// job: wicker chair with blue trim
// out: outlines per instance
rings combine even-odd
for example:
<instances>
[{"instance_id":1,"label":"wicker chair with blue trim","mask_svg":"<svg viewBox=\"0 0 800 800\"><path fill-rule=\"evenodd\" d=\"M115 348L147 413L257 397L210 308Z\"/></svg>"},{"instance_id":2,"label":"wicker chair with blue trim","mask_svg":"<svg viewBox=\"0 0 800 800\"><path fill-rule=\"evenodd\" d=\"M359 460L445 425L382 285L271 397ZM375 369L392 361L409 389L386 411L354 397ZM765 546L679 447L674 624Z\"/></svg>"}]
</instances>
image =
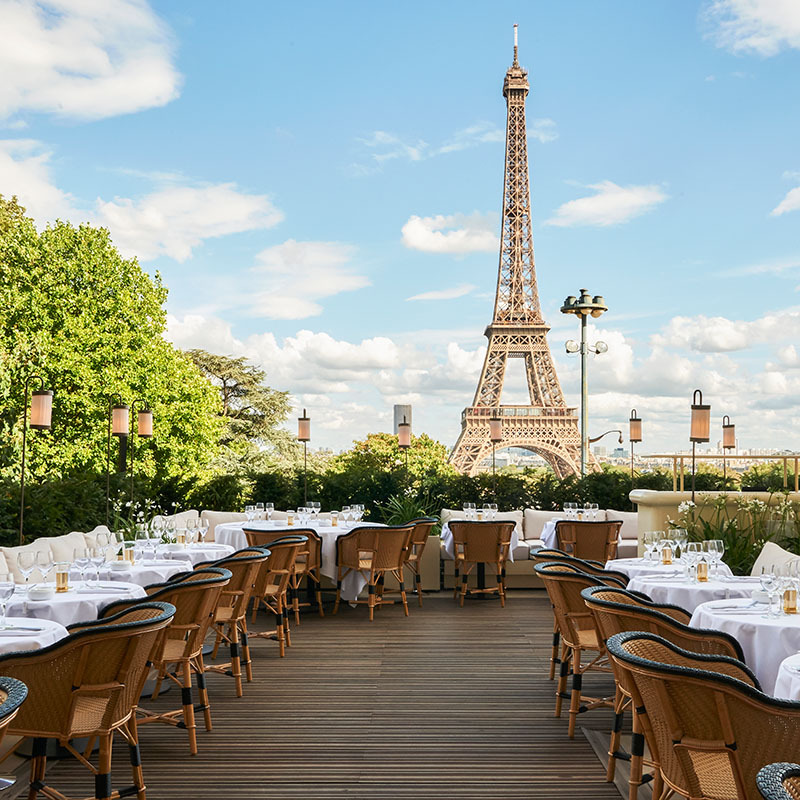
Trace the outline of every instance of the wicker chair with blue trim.
<instances>
[{"instance_id":1,"label":"wicker chair with blue trim","mask_svg":"<svg viewBox=\"0 0 800 800\"><path fill-rule=\"evenodd\" d=\"M228 570L216 567L207 567L183 575L181 580L145 586L148 599L175 605L176 611L160 644L151 658L157 677L152 699L157 700L164 678L168 679L181 688L182 707L172 711L157 713L138 706L137 711L139 725L157 722L173 725L187 730L191 755L197 754L195 711L203 711L206 731L212 730L211 710L206 683L202 649L222 588L227 585L233 574ZM104 619L142 601L116 601L104 608L99 616ZM195 706L192 695L193 676L196 676L200 704Z\"/></svg>"},{"instance_id":2,"label":"wicker chair with blue trim","mask_svg":"<svg viewBox=\"0 0 800 800\"><path fill-rule=\"evenodd\" d=\"M756 784L764 800L800 800L800 764L785 762L768 764L760 770L756 777Z\"/></svg>"},{"instance_id":3,"label":"wicker chair with blue trim","mask_svg":"<svg viewBox=\"0 0 800 800\"><path fill-rule=\"evenodd\" d=\"M664 795L674 792L689 798L724 800L761 800L756 780L757 773L769 762L794 759L800 751L800 703L775 699L762 692L757 679L742 661L722 655L691 653L654 634L639 632L627 632L613 635L607 642L608 654L629 673L633 692L633 702L644 709L644 733L649 748L659 766L664 785Z\"/></svg>"},{"instance_id":4,"label":"wicker chair with blue trim","mask_svg":"<svg viewBox=\"0 0 800 800\"><path fill-rule=\"evenodd\" d=\"M46 739L54 739L94 774L94 798L103 800L135 794L141 800L145 795L135 711L149 668L151 655L158 647L175 612L172 604L142 600L139 604L108 618L70 626L67 637L43 649L0 655L0 673L24 682L30 692L7 728L8 734L33 738L29 798L42 795L63 800L65 796L46 783ZM111 763L114 733L120 734L129 746L134 785L117 791L112 790ZM71 740L88 737L88 745L82 753L76 750ZM96 767L91 760L95 743L100 747Z\"/></svg>"},{"instance_id":5,"label":"wicker chair with blue trim","mask_svg":"<svg viewBox=\"0 0 800 800\"><path fill-rule=\"evenodd\" d=\"M692 614L678 606L655 603L639 595L619 588L596 586L582 590L581 595L594 616L601 636L606 640L617 633L628 631L640 631L654 633L682 648L693 652L721 655L744 661L742 650L735 638L721 631L696 629L688 626ZM645 759L643 732L638 710L632 703L632 694L625 671L611 660L616 682L615 719L610 742L607 780L614 781L617 759L630 760L629 800L637 800L639 786L650 780L655 780L654 789L658 788L659 778L657 766L652 759ZM629 707L632 711L632 738L630 754L625 753L620 747L624 713ZM652 773L643 776L644 765L654 767Z\"/></svg>"}]
</instances>

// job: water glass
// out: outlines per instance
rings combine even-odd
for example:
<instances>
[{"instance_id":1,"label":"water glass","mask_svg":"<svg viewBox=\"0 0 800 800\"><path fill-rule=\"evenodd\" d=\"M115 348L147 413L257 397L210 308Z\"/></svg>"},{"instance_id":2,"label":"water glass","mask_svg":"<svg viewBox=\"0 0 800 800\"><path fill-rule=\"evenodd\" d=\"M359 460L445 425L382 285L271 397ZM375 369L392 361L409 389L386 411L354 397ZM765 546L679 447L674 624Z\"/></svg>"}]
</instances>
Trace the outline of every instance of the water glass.
<instances>
[{"instance_id":1,"label":"water glass","mask_svg":"<svg viewBox=\"0 0 800 800\"><path fill-rule=\"evenodd\" d=\"M294 526L295 510L291 509L287 509L287 526Z\"/></svg>"},{"instance_id":2,"label":"water glass","mask_svg":"<svg viewBox=\"0 0 800 800\"><path fill-rule=\"evenodd\" d=\"M683 559L688 541L688 532L684 529L669 529L668 534L671 539L676 542L676 546L680 551L679 559Z\"/></svg>"},{"instance_id":3,"label":"water glass","mask_svg":"<svg viewBox=\"0 0 800 800\"><path fill-rule=\"evenodd\" d=\"M257 502L255 505L256 519L261 520L265 519L264 518L265 504L262 502Z\"/></svg>"},{"instance_id":4,"label":"water glass","mask_svg":"<svg viewBox=\"0 0 800 800\"><path fill-rule=\"evenodd\" d=\"M0 630L10 627L6 621L6 610L7 604L14 592L15 588L14 576L10 573L0 573Z\"/></svg>"},{"instance_id":5,"label":"water glass","mask_svg":"<svg viewBox=\"0 0 800 800\"><path fill-rule=\"evenodd\" d=\"M200 524L198 528L198 533L201 545L205 543L205 537L209 529L209 523L206 519L201 519Z\"/></svg>"},{"instance_id":6,"label":"water glass","mask_svg":"<svg viewBox=\"0 0 800 800\"><path fill-rule=\"evenodd\" d=\"M274 503L264 503L264 507L268 522L271 524L271 520L274 509Z\"/></svg>"},{"instance_id":7,"label":"water glass","mask_svg":"<svg viewBox=\"0 0 800 800\"><path fill-rule=\"evenodd\" d=\"M96 583L99 585L100 581L100 571L105 563L105 553L103 548L97 547L89 549L89 559L94 571Z\"/></svg>"},{"instance_id":8,"label":"water glass","mask_svg":"<svg viewBox=\"0 0 800 800\"><path fill-rule=\"evenodd\" d=\"M53 566L53 561L52 556L49 551L38 551L35 557L36 567L40 573L42 582L46 582L49 573Z\"/></svg>"},{"instance_id":9,"label":"water glass","mask_svg":"<svg viewBox=\"0 0 800 800\"><path fill-rule=\"evenodd\" d=\"M73 550L73 561L79 573L81 584L86 585L86 570L90 567L89 552L87 547L78 547ZM131 551L133 548L131 545Z\"/></svg>"},{"instance_id":10,"label":"water glass","mask_svg":"<svg viewBox=\"0 0 800 800\"><path fill-rule=\"evenodd\" d=\"M247 522L252 522L254 518L255 510L255 505L245 505L245 511Z\"/></svg>"}]
</instances>

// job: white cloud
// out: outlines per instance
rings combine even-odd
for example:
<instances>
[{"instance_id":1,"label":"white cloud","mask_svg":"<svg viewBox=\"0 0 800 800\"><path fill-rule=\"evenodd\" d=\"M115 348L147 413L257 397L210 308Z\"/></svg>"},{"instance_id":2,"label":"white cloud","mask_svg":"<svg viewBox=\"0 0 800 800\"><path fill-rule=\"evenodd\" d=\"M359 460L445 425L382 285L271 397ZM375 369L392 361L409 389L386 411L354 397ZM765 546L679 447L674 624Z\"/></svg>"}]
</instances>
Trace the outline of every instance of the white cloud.
<instances>
[{"instance_id":1,"label":"white cloud","mask_svg":"<svg viewBox=\"0 0 800 800\"><path fill-rule=\"evenodd\" d=\"M471 148L479 144L503 142L505 135L503 131L491 122L480 122L458 131L435 151L439 155Z\"/></svg>"},{"instance_id":2,"label":"white cloud","mask_svg":"<svg viewBox=\"0 0 800 800\"><path fill-rule=\"evenodd\" d=\"M167 186L136 201L120 197L108 202L97 199L96 220L111 230L114 241L122 251L146 261L163 254L182 262L192 256L192 251L206 239L251 230L270 228L283 220L283 213L274 206L266 195L255 195L242 192L232 183L203 186Z\"/></svg>"},{"instance_id":3,"label":"white cloud","mask_svg":"<svg viewBox=\"0 0 800 800\"><path fill-rule=\"evenodd\" d=\"M558 138L558 133L556 124L552 119L546 118L541 119L534 119L528 127L528 137L535 139L544 144L554 141Z\"/></svg>"},{"instance_id":4,"label":"white cloud","mask_svg":"<svg viewBox=\"0 0 800 800\"><path fill-rule=\"evenodd\" d=\"M785 213L793 211L800 210L800 185L788 192L782 201L770 212L772 216L779 216Z\"/></svg>"},{"instance_id":5,"label":"white cloud","mask_svg":"<svg viewBox=\"0 0 800 800\"><path fill-rule=\"evenodd\" d=\"M0 117L27 111L52 113L65 117L97 119L164 105L178 96L181 81L173 63L174 49L170 32L144 0L0 0L0 76Z\"/></svg>"},{"instance_id":6,"label":"white cloud","mask_svg":"<svg viewBox=\"0 0 800 800\"><path fill-rule=\"evenodd\" d=\"M300 319L322 314L322 307L317 301L344 292L357 290L371 284L366 276L357 274L349 264L355 252L353 245L337 242L300 242L290 239L281 244L266 248L257 255L258 265L252 269L255 284L250 294L250 312L255 315L272 319Z\"/></svg>"},{"instance_id":7,"label":"white cloud","mask_svg":"<svg viewBox=\"0 0 800 800\"><path fill-rule=\"evenodd\" d=\"M651 210L669 198L658 185L634 185L623 187L608 180L596 184L592 184L587 187L595 191L594 195L581 198L564 203L556 210L555 215L546 221L546 225L569 227L586 225L597 226L608 226L626 222Z\"/></svg>"},{"instance_id":8,"label":"white cloud","mask_svg":"<svg viewBox=\"0 0 800 800\"><path fill-rule=\"evenodd\" d=\"M383 131L375 131L367 138L358 139L359 142L371 150L372 159L380 165L386 161L402 158L412 161L420 161L425 155L429 146L422 139L415 142L405 142L397 135Z\"/></svg>"},{"instance_id":9,"label":"white cloud","mask_svg":"<svg viewBox=\"0 0 800 800\"><path fill-rule=\"evenodd\" d=\"M406 247L427 252L446 253L493 252L499 247L497 228L497 215L493 213L485 214L475 212L471 214L438 215L433 217L420 217L413 214L402 228L402 239Z\"/></svg>"},{"instance_id":10,"label":"white cloud","mask_svg":"<svg viewBox=\"0 0 800 800\"><path fill-rule=\"evenodd\" d=\"M407 298L407 301L430 301L455 299L467 295L477 287L472 284L463 284L456 287L440 290L435 290L421 293Z\"/></svg>"},{"instance_id":11,"label":"white cloud","mask_svg":"<svg viewBox=\"0 0 800 800\"><path fill-rule=\"evenodd\" d=\"M752 52L764 56L771 56L787 48L800 49L800 4L795 0L712 0L706 6L703 13L704 20L710 27L710 36L718 46L736 53Z\"/></svg>"}]
</instances>

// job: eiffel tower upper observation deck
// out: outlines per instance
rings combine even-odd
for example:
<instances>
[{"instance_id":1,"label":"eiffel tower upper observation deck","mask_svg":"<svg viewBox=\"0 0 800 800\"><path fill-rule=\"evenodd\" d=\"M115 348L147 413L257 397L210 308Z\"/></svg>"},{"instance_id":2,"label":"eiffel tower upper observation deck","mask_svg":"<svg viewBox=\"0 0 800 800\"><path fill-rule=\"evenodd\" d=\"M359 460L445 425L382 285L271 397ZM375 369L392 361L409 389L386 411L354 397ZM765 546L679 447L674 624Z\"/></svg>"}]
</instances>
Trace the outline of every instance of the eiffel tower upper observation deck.
<instances>
[{"instance_id":1,"label":"eiffel tower upper observation deck","mask_svg":"<svg viewBox=\"0 0 800 800\"><path fill-rule=\"evenodd\" d=\"M546 337L549 330L542 317L538 294L532 239L525 111L525 100L529 90L527 74L518 63L517 25L514 29L514 60L505 77L502 91L507 103L505 170L500 258L493 320L485 331L489 343L473 404L462 411L462 431L450 457L451 463L462 472L475 474L483 460L492 453L489 420L495 416L502 420L502 447L522 447L541 455L560 477L580 470L580 436L576 409L566 406ZM530 405L499 405L508 358L524 358Z\"/></svg>"}]
</instances>

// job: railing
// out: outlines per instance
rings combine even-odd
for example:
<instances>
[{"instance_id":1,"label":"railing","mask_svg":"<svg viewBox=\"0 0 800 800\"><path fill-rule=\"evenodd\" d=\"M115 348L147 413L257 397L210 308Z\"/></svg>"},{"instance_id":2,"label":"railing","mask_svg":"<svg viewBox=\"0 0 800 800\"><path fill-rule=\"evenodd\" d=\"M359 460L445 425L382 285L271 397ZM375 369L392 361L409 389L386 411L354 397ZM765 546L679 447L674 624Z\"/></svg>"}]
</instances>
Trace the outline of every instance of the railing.
<instances>
[{"instance_id":1,"label":"railing","mask_svg":"<svg viewBox=\"0 0 800 800\"><path fill-rule=\"evenodd\" d=\"M793 462L794 484L794 492L800 491L800 454L768 455L739 455L699 454L694 457L699 460L722 462L737 460L753 461L758 460L783 462L783 488L788 489L788 470L789 462ZM672 461L673 484L673 491L684 491L685 460L692 460L692 454L654 454L650 455L635 456L638 459L663 460L668 459Z\"/></svg>"},{"instance_id":2,"label":"railing","mask_svg":"<svg viewBox=\"0 0 800 800\"><path fill-rule=\"evenodd\" d=\"M527 417L554 417L567 418L576 416L576 408L555 408L518 405L503 405L495 407L490 406L482 407L469 407L463 410L461 419L471 418L488 419L497 415L504 418Z\"/></svg>"}]
</instances>

